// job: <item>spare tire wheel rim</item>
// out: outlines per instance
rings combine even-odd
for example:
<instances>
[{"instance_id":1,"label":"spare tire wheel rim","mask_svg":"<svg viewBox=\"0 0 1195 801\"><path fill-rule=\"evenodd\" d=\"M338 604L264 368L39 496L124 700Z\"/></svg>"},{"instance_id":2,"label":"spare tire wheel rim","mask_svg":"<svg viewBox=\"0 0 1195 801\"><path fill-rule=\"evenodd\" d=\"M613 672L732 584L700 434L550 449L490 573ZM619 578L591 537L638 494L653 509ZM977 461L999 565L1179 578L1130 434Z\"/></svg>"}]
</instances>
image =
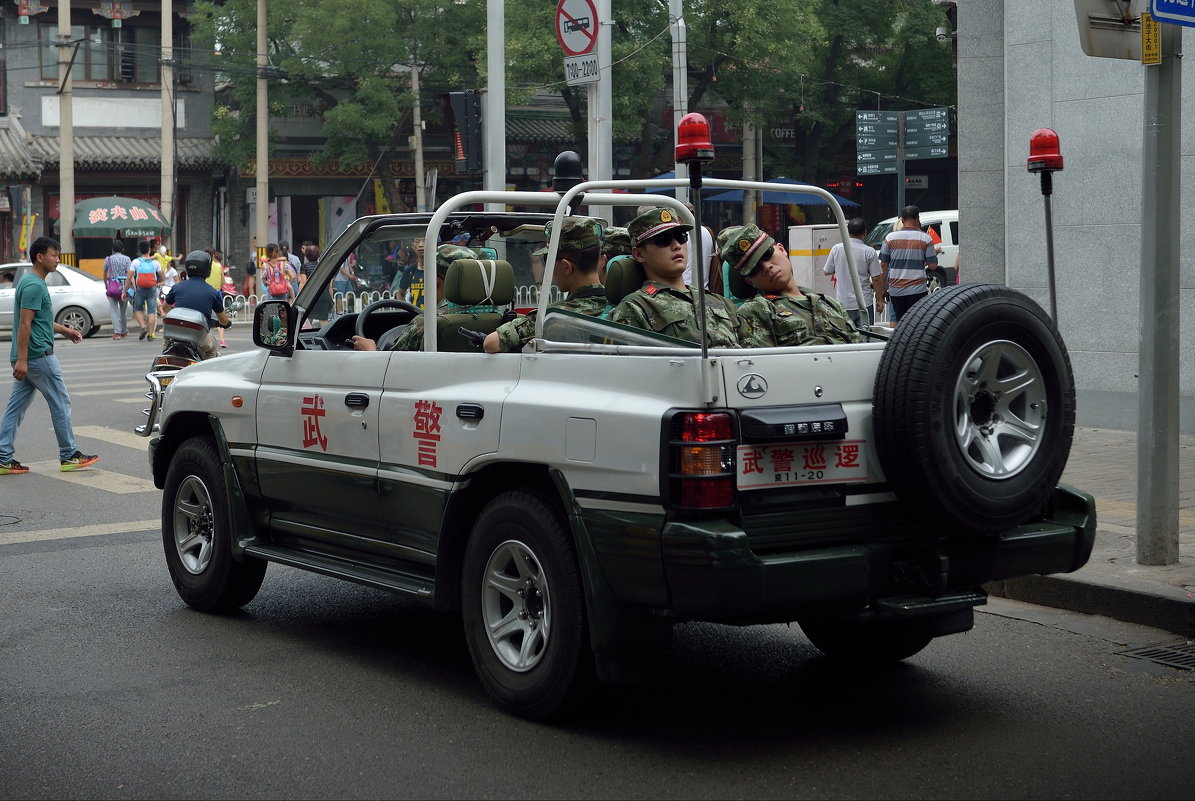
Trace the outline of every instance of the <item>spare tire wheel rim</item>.
<instances>
[{"instance_id":1,"label":"spare tire wheel rim","mask_svg":"<svg viewBox=\"0 0 1195 801\"><path fill-rule=\"evenodd\" d=\"M1021 346L1006 339L984 343L964 361L956 382L954 402L955 438L961 454L970 468L985 478L1004 480L1014 477L1032 462L1042 444L1047 407L1046 386L1036 360Z\"/></svg>"}]
</instances>

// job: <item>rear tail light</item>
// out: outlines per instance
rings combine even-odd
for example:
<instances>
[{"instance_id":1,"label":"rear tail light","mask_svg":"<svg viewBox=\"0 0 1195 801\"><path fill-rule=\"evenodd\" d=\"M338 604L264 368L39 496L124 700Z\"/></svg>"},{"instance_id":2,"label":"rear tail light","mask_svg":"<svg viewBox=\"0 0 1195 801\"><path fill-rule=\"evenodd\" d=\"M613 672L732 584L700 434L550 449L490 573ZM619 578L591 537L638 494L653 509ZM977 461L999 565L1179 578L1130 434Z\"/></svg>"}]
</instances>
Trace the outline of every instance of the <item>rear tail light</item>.
<instances>
[{"instance_id":1,"label":"rear tail light","mask_svg":"<svg viewBox=\"0 0 1195 801\"><path fill-rule=\"evenodd\" d=\"M729 412L682 412L673 417L667 451L670 498L674 507L693 509L718 509L734 506L736 479L735 458L737 442L734 419Z\"/></svg>"}]
</instances>

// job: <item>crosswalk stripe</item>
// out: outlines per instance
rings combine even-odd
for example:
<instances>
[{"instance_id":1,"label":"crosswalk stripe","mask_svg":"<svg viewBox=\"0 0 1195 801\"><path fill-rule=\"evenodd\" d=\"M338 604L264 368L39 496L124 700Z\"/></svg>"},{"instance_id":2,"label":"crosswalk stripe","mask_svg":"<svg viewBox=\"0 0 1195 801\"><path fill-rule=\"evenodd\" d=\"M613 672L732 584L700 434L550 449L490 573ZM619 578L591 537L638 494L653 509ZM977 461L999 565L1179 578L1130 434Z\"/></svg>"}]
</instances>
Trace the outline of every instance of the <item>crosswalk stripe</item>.
<instances>
[{"instance_id":1,"label":"crosswalk stripe","mask_svg":"<svg viewBox=\"0 0 1195 801\"><path fill-rule=\"evenodd\" d=\"M118 389L71 391L70 394L73 397L94 397L135 393L142 394L149 389L149 383L143 383L139 386L132 386L126 385L122 388Z\"/></svg>"},{"instance_id":2,"label":"crosswalk stripe","mask_svg":"<svg viewBox=\"0 0 1195 801\"><path fill-rule=\"evenodd\" d=\"M102 524L55 529L7 533L0 527L0 545L6 545L84 537L149 530L153 531L160 530L161 523L160 519Z\"/></svg>"},{"instance_id":3,"label":"crosswalk stripe","mask_svg":"<svg viewBox=\"0 0 1195 801\"><path fill-rule=\"evenodd\" d=\"M118 473L93 467L62 473L58 460L31 463L27 466L33 473L116 494L129 494L141 492L157 491L152 479Z\"/></svg>"},{"instance_id":4,"label":"crosswalk stripe","mask_svg":"<svg viewBox=\"0 0 1195 801\"><path fill-rule=\"evenodd\" d=\"M135 449L144 452L148 446L149 438L140 436L132 432L92 425L85 426L75 426L75 435L99 440ZM148 400L143 401L148 404Z\"/></svg>"}]
</instances>

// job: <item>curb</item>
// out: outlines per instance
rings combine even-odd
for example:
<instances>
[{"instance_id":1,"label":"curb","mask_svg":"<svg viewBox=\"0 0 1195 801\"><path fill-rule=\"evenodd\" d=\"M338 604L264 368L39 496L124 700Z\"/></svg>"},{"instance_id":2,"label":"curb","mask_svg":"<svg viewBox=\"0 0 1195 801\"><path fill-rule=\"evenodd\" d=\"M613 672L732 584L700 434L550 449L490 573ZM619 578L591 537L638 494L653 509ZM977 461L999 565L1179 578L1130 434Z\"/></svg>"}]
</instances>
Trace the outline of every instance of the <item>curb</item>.
<instances>
[{"instance_id":1,"label":"curb","mask_svg":"<svg viewBox=\"0 0 1195 801\"><path fill-rule=\"evenodd\" d=\"M1182 588L1126 586L1133 583L1109 578L1100 581L1082 580L1064 575L1049 575L990 582L983 586L989 595L1087 614L1100 615L1121 621L1157 628L1188 638L1195 638L1195 600Z\"/></svg>"}]
</instances>

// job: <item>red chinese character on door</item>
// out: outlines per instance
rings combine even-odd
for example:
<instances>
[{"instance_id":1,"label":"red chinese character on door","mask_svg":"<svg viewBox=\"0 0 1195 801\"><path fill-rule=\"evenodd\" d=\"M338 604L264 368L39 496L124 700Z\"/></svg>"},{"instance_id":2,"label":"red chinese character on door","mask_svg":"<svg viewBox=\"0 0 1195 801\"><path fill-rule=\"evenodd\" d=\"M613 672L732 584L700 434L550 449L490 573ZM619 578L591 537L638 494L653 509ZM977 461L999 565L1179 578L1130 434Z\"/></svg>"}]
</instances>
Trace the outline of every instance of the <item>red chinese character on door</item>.
<instances>
[{"instance_id":1,"label":"red chinese character on door","mask_svg":"<svg viewBox=\"0 0 1195 801\"><path fill-rule=\"evenodd\" d=\"M437 404L431 401L421 400L415 402L415 411L413 417L414 427L413 436L417 442L418 466L437 467L437 446L440 439L441 426L440 420L443 409Z\"/></svg>"},{"instance_id":2,"label":"red chinese character on door","mask_svg":"<svg viewBox=\"0 0 1195 801\"><path fill-rule=\"evenodd\" d=\"M323 451L327 451L327 438L320 432L320 420L325 414L325 401L319 394L313 396L303 397L301 411L303 418L303 444L305 448L318 444Z\"/></svg>"}]
</instances>

